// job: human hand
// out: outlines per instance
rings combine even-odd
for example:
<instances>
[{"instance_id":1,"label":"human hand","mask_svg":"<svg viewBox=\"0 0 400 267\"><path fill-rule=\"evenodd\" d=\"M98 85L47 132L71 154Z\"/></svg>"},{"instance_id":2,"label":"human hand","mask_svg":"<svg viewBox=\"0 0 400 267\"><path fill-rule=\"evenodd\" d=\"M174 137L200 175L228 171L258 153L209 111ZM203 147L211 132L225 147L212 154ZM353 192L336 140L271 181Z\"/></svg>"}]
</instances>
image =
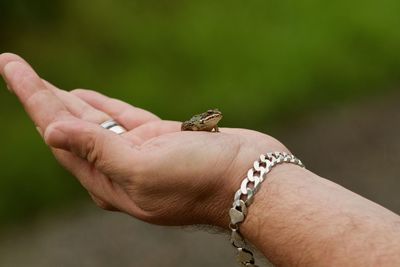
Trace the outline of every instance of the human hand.
<instances>
[{"instance_id":1,"label":"human hand","mask_svg":"<svg viewBox=\"0 0 400 267\"><path fill-rule=\"evenodd\" d=\"M162 120L152 113L89 90L76 90L69 92L61 90L41 79L23 59L13 54L1 54L0 59L0 72L11 91L15 93L59 162L74 175L87 190L97 204L105 209L122 211L147 222L166 225L209 224L226 227L229 221L228 212L234 194L251 164L262 153L273 151L288 151L281 143L269 136L251 130L222 128L220 133L200 132L181 132L179 122ZM112 118L129 130L120 136L100 127L101 123Z\"/></svg>"}]
</instances>

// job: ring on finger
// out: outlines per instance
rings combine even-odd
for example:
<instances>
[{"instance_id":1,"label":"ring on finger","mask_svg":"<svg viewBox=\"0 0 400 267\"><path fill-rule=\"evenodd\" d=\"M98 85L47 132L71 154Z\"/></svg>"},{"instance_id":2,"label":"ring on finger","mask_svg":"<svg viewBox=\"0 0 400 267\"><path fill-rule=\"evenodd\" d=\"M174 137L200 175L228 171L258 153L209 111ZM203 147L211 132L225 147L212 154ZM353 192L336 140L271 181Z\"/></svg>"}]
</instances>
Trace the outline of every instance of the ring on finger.
<instances>
[{"instance_id":1,"label":"ring on finger","mask_svg":"<svg viewBox=\"0 0 400 267\"><path fill-rule=\"evenodd\" d=\"M110 119L100 124L100 126L104 128L105 129L109 130L119 135L124 133L128 131L122 126L115 121L116 120Z\"/></svg>"}]
</instances>

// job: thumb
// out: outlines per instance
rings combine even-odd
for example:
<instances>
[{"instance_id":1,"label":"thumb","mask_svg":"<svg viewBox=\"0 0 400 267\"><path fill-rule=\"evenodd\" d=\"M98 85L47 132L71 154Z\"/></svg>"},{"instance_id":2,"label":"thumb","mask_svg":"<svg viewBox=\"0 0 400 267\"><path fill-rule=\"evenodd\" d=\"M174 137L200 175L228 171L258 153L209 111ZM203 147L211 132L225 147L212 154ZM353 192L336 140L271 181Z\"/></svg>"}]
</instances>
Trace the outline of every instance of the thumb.
<instances>
[{"instance_id":1,"label":"thumb","mask_svg":"<svg viewBox=\"0 0 400 267\"><path fill-rule=\"evenodd\" d=\"M132 143L118 135L96 124L77 119L71 119L69 120L54 122L47 127L44 133L44 139L46 144L54 148L62 149L70 152L81 158L85 159L95 167L99 171L107 175L111 178L115 176L121 176L121 174L128 173L132 174L134 165L132 164L137 156L137 152Z\"/></svg>"}]
</instances>

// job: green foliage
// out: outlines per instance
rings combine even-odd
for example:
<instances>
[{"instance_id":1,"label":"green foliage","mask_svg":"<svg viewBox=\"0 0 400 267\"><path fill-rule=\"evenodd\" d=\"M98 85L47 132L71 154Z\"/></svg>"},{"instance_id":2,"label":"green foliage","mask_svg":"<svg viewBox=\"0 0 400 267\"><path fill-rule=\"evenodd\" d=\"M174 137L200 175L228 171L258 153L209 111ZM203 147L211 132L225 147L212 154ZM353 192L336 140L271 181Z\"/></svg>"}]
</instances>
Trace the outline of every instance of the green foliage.
<instances>
[{"instance_id":1,"label":"green foliage","mask_svg":"<svg viewBox=\"0 0 400 267\"><path fill-rule=\"evenodd\" d=\"M164 118L182 120L210 108L217 107L224 112L223 126L264 129L278 119L306 113L313 109L389 89L398 83L398 70L400 66L400 18L398 14L400 2L396 0L373 1L369 0L337 1L330 2L310 1L167 1L163 0L131 1L81 1L19 0L0 2L1 31L0 50L18 53L30 61L43 77L66 89L81 87L94 89L152 111ZM0 221L37 211L42 208L70 201L70 195L83 191L56 164L13 97L2 90L0 94L2 120L7 126L0 134L2 176L0 180Z\"/></svg>"}]
</instances>

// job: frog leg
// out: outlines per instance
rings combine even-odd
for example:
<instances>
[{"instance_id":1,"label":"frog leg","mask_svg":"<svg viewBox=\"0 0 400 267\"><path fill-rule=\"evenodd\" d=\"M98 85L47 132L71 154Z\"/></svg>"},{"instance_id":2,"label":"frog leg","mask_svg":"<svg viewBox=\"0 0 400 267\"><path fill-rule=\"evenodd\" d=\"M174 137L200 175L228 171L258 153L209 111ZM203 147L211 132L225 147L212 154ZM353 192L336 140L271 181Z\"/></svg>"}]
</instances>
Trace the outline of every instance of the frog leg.
<instances>
[{"instance_id":1,"label":"frog leg","mask_svg":"<svg viewBox=\"0 0 400 267\"><path fill-rule=\"evenodd\" d=\"M215 133L216 132L219 132L219 128L217 124L214 128Z\"/></svg>"}]
</instances>

